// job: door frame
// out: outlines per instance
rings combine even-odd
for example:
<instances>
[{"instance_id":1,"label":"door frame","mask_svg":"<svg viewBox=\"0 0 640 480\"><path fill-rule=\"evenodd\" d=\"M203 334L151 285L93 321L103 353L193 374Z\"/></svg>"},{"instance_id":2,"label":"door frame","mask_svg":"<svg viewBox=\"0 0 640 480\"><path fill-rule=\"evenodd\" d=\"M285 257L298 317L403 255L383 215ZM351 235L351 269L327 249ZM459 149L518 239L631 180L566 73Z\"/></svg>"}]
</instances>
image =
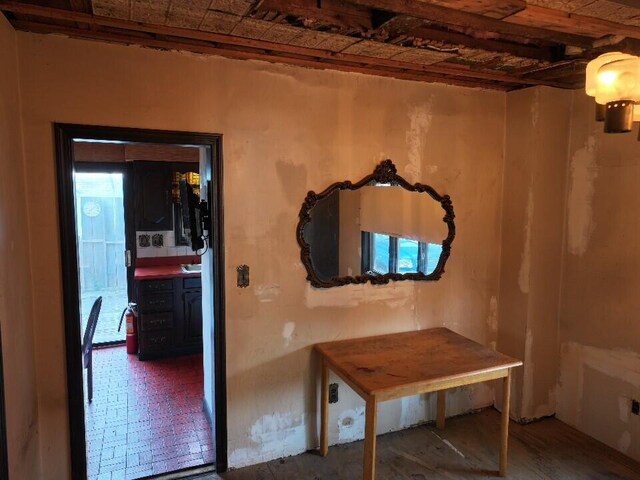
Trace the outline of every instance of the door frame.
<instances>
[{"instance_id":1,"label":"door frame","mask_svg":"<svg viewBox=\"0 0 640 480\"><path fill-rule=\"evenodd\" d=\"M3 364L2 341L1 326L0 328L0 478L7 479L9 478L8 464L8 445L7 438L6 415L6 411L4 389L4 369Z\"/></svg>"},{"instance_id":2,"label":"door frame","mask_svg":"<svg viewBox=\"0 0 640 480\"><path fill-rule=\"evenodd\" d=\"M136 238L134 218L135 213L134 210L133 195L134 195L132 162L120 163L122 162L86 162L74 161L73 164L77 172L88 173L119 173L123 174L124 215L125 219L125 249L131 252L131 266L127 268L127 293L128 301L131 302L134 297L134 275L136 260ZM124 338L123 340L94 344L94 346L111 346L125 343Z\"/></svg>"},{"instance_id":3,"label":"door frame","mask_svg":"<svg viewBox=\"0 0 640 480\"><path fill-rule=\"evenodd\" d=\"M62 268L68 400L72 479L87 480L87 468L84 411L84 392L81 347L81 335L79 306L79 289L73 181L73 140L78 138L85 139L139 143L190 145L208 147L214 188L210 195L212 252L213 256L211 277L213 281L214 345L214 383L215 387L214 428L216 456L215 465L217 473L227 471L227 419L225 314L223 208L223 175L222 134L201 133L55 123L53 125L56 150L58 199Z\"/></svg>"}]
</instances>

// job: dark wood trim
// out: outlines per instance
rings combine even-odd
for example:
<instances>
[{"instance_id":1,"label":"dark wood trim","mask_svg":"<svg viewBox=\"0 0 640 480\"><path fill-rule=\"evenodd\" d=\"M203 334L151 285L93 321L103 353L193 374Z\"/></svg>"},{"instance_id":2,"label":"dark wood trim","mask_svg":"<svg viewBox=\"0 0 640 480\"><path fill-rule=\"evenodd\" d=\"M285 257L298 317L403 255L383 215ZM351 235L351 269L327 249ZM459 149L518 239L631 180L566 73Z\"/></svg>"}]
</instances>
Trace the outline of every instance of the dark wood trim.
<instances>
[{"instance_id":1,"label":"dark wood trim","mask_svg":"<svg viewBox=\"0 0 640 480\"><path fill-rule=\"evenodd\" d=\"M448 195L440 195L431 186L419 183L411 184L401 176L397 174L397 169L391 160L387 159L383 161L375 168L374 172L355 183L348 181L334 183L319 193L309 191L303 203L299 213L299 220L296 232L298 243L301 249L301 260L307 271L307 279L314 287L325 288L340 286L350 284L359 284L369 282L373 284L386 284L390 281L409 280L421 280L432 281L439 280L444 272L444 267L450 255L452 242L455 236L454 212L451 200ZM356 190L372 183L372 182L396 185L413 192L426 193L432 198L440 203L444 211L443 221L448 226L448 234L442 244L442 253L436 267L432 273L426 274L421 272L400 274L392 272L382 275L363 274L356 276L345 276L324 280L319 277L312 264L309 245L304 238L304 229L311 220L310 211L317 202L340 190Z\"/></svg>"},{"instance_id":2,"label":"dark wood trim","mask_svg":"<svg viewBox=\"0 0 640 480\"><path fill-rule=\"evenodd\" d=\"M389 236L389 272L392 273L397 274L398 264L398 237Z\"/></svg>"},{"instance_id":3,"label":"dark wood trim","mask_svg":"<svg viewBox=\"0 0 640 480\"><path fill-rule=\"evenodd\" d=\"M4 372L3 365L2 340L1 327L0 330L0 479L9 479L8 466L8 448L6 422L6 411L4 389Z\"/></svg>"},{"instance_id":4,"label":"dark wood trim","mask_svg":"<svg viewBox=\"0 0 640 480\"><path fill-rule=\"evenodd\" d=\"M83 371L82 362L80 315L79 308L79 288L76 237L76 227L74 214L73 167L73 138L72 129L59 124L54 124L56 147L57 175L57 184L63 289L63 301L67 378L68 404L70 434L71 464L72 479L86 480L87 476L84 407Z\"/></svg>"},{"instance_id":5,"label":"dark wood trim","mask_svg":"<svg viewBox=\"0 0 640 480\"><path fill-rule=\"evenodd\" d=\"M212 263L212 278L214 282L214 307L215 405L216 470L223 473L227 468L227 433L225 311L223 221L222 135L214 134L82 125L55 123L53 127L55 139L56 153L59 221L61 248L67 375L72 478L76 480L86 480L87 474L84 411L84 395L80 340L79 293L73 186L73 139L118 140L134 143L183 144L209 147L215 191L211 196L213 217L212 238L219 240L211 246L215 259Z\"/></svg>"},{"instance_id":6,"label":"dark wood trim","mask_svg":"<svg viewBox=\"0 0 640 480\"><path fill-rule=\"evenodd\" d=\"M211 230L209 237L217 240L214 244L214 256L212 277L214 281L214 352L215 409L214 414L216 425L215 429L216 441L216 468L218 472L225 472L228 468L227 441L227 411L226 362L226 316L225 268L224 222L223 157L223 137L219 136L216 142L211 143L210 152L213 158L212 167L212 182L215 188L208 187L210 211Z\"/></svg>"}]
</instances>

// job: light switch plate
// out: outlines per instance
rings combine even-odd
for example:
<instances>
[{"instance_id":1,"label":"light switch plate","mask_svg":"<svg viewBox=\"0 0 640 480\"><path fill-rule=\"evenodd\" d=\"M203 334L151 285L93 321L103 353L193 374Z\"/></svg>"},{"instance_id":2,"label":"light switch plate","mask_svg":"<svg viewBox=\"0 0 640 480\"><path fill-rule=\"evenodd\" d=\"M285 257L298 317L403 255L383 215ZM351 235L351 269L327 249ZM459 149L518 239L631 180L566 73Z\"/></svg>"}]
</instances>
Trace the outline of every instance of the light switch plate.
<instances>
[{"instance_id":1,"label":"light switch plate","mask_svg":"<svg viewBox=\"0 0 640 480\"><path fill-rule=\"evenodd\" d=\"M237 267L237 286L240 288L247 288L250 283L250 275L249 277L250 271L249 266L244 264Z\"/></svg>"}]
</instances>

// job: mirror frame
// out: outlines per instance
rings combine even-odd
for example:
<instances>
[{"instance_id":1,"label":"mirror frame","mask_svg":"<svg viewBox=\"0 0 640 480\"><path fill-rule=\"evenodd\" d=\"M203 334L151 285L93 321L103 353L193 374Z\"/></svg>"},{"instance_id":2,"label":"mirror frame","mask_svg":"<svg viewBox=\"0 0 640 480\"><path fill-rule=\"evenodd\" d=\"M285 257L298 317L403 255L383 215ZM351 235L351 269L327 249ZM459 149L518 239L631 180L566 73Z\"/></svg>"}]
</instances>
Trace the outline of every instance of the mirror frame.
<instances>
[{"instance_id":1,"label":"mirror frame","mask_svg":"<svg viewBox=\"0 0 640 480\"><path fill-rule=\"evenodd\" d=\"M431 186L420 183L411 184L397 173L396 165L388 158L377 165L373 172L355 183L348 181L334 183L318 194L310 190L303 203L299 213L299 220L296 232L298 243L301 249L300 258L307 271L307 279L313 287L326 288L341 286L349 284L361 284L369 282L373 284L386 284L392 281L412 280L421 281L435 281L440 279L445 270L445 265L451 253L451 246L456 233L454 221L455 216L451 199L448 195L441 195ZM304 240L304 229L311 220L310 211L319 201L340 190L358 190L373 181L380 183L389 183L395 186L399 186L409 191L428 194L432 199L440 203L444 211L443 222L448 226L448 234L442 244L442 252L437 265L433 272L426 274L420 272L414 273L390 273L378 275L365 274L356 276L345 276L324 280L319 277L313 267L310 252L310 245Z\"/></svg>"}]
</instances>

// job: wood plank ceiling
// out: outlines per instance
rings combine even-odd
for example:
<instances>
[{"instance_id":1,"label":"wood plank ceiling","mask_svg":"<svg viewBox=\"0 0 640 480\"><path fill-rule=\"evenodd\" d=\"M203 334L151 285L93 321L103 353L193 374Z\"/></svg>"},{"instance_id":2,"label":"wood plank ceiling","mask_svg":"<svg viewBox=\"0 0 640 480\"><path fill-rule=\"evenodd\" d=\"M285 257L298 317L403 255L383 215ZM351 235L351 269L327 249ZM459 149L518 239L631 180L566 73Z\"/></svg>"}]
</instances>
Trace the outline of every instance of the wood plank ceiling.
<instances>
[{"instance_id":1,"label":"wood plank ceiling","mask_svg":"<svg viewBox=\"0 0 640 480\"><path fill-rule=\"evenodd\" d=\"M586 62L603 52L616 50L638 55L640 51L640 0L237 0L42 0L14 1L0 0L0 8L17 30L49 33L164 49L176 49L241 59L257 59L300 66L348 71L413 80L503 90L511 90L534 85L545 85L563 88L582 87Z\"/></svg>"}]
</instances>

